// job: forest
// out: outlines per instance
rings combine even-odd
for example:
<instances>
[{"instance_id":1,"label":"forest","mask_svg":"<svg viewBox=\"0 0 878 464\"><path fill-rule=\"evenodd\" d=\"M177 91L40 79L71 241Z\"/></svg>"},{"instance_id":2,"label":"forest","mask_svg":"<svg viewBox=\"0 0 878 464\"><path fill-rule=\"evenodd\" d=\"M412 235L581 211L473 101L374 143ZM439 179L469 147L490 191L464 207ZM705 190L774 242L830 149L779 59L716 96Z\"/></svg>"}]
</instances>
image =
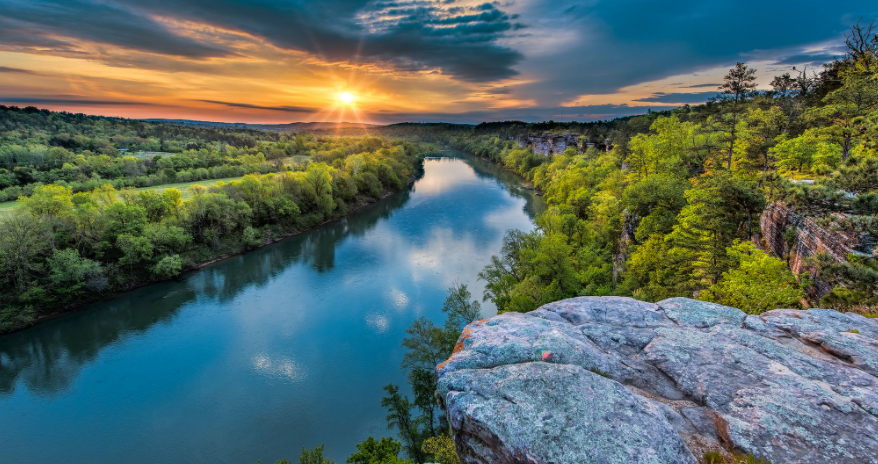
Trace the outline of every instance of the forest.
<instances>
[{"instance_id":1,"label":"forest","mask_svg":"<svg viewBox=\"0 0 878 464\"><path fill-rule=\"evenodd\" d=\"M485 297L495 303L500 311L529 311L547 302L578 295L629 295L652 302L673 296L687 296L738 307L754 314L780 307L823 306L875 315L878 308L878 263L869 252L852 253L840 262L820 253L807 259L814 272L796 276L788 269L787 256L772 256L763 242L758 221L766 206L776 202L788 206L828 230L852 233L868 246L878 235L878 59L878 37L858 26L847 42L848 53L817 72L801 70L775 77L769 91L756 90L755 71L742 62L729 71L716 97L710 103L603 123L543 127L611 142L612 150L572 150L547 158L518 146L513 137L522 126L513 122L453 136L450 145L494 160L528 178L544 195L551 209L538 219L539 230L528 234L511 230L502 251L480 275L488 284ZM818 280L832 289L820 296L813 287Z\"/></svg>"},{"instance_id":2,"label":"forest","mask_svg":"<svg viewBox=\"0 0 878 464\"><path fill-rule=\"evenodd\" d=\"M250 249L343 215L355 208L407 187L420 170L423 157L432 147L374 137L288 136L265 132L206 129L50 112L33 108L0 108L0 172L5 194L16 198L0 221L0 333L32 324L37 318L150 282L172 278L204 262ZM174 183L222 178L226 180L191 186L181 192Z\"/></svg>"}]
</instances>

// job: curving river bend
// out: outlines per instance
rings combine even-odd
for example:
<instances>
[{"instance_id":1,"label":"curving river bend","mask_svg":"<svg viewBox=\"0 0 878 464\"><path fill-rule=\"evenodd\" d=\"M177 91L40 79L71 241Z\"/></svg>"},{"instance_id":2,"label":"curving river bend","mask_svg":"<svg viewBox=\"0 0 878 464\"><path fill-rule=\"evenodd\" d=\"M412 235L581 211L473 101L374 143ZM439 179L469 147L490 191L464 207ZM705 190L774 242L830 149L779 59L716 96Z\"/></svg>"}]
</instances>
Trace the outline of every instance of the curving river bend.
<instances>
[{"instance_id":1,"label":"curving river bend","mask_svg":"<svg viewBox=\"0 0 878 464\"><path fill-rule=\"evenodd\" d=\"M354 213L350 217L261 249L217 263L175 281L149 286L79 311L0 338L0 462L18 464L60 462L68 464L89 463L272 463L281 458L296 458L301 448L325 443L327 456L341 463L367 436L389 436L380 402L383 386L392 382L409 391L399 365L403 353L399 345L409 324L421 314L441 324L445 289L455 281L468 284L474 296L480 298L484 286L476 275L501 248L502 235L509 229L531 230L533 214L544 208L541 199L522 187L517 177L477 158L456 154L451 157L425 160L425 174L408 190ZM483 305L484 316L496 312L489 303Z\"/></svg>"}]
</instances>

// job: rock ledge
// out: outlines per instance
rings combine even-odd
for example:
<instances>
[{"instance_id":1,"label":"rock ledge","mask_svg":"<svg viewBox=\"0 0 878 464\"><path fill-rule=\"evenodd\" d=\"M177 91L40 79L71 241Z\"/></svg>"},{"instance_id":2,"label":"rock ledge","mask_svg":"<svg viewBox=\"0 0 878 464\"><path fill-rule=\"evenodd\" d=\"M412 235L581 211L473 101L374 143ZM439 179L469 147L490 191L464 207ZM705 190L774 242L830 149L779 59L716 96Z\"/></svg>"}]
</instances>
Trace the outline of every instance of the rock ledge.
<instances>
[{"instance_id":1,"label":"rock ledge","mask_svg":"<svg viewBox=\"0 0 878 464\"><path fill-rule=\"evenodd\" d=\"M696 463L707 450L727 450L752 454L777 464L826 462L878 464L878 321L830 310L774 310L755 317L729 307L682 298L669 299L653 304L622 297L580 297L549 304L527 314L506 313L468 325L452 357L437 367L440 391L463 463L620 463Z\"/></svg>"}]
</instances>

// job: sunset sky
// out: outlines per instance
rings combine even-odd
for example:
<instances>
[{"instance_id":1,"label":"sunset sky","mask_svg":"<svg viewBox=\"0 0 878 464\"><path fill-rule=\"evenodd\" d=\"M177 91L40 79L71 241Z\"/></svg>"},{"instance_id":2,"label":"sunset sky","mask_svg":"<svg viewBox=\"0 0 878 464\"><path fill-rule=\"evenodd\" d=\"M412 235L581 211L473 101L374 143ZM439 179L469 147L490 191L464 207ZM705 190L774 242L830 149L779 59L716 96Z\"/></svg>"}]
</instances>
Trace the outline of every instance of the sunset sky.
<instances>
[{"instance_id":1,"label":"sunset sky","mask_svg":"<svg viewBox=\"0 0 878 464\"><path fill-rule=\"evenodd\" d=\"M859 0L776 2L741 0L652 0L507 0L491 3L448 0L321 0L0 0L0 103L135 118L174 118L232 122L361 121L365 122L442 121L475 123L486 120L594 120L705 101L715 90L727 68L742 60L757 68L761 85L793 66L816 66L840 54L844 33L856 20L878 18L878 2Z\"/></svg>"}]
</instances>

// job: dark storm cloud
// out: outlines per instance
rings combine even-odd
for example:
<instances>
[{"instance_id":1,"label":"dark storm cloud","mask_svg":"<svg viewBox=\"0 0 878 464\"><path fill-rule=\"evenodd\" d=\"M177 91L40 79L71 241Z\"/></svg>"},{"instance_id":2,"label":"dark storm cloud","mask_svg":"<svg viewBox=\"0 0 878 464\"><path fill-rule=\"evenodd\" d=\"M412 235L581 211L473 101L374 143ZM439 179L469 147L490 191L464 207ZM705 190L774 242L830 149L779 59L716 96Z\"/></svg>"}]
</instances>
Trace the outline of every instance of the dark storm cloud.
<instances>
[{"instance_id":1,"label":"dark storm cloud","mask_svg":"<svg viewBox=\"0 0 878 464\"><path fill-rule=\"evenodd\" d=\"M202 57L219 56L227 53L219 49L173 33L160 23L145 15L112 4L82 0L7 0L0 3L0 16L8 26L17 33L16 43L38 46L54 42L46 35L55 35L111 44L161 54L190 57ZM6 33L0 32L0 41L7 43ZM65 42L55 41L55 45L69 46Z\"/></svg>"},{"instance_id":2,"label":"dark storm cloud","mask_svg":"<svg viewBox=\"0 0 878 464\"><path fill-rule=\"evenodd\" d=\"M210 100L200 100L198 101L214 104L237 108L254 109L275 111L295 113L316 113L320 111L319 109L296 106L265 106L242 103L238 103Z\"/></svg>"},{"instance_id":3,"label":"dark storm cloud","mask_svg":"<svg viewBox=\"0 0 878 464\"><path fill-rule=\"evenodd\" d=\"M682 93L665 93L661 92L649 97L634 100L640 102L650 102L670 104L694 104L705 103L709 99L717 96L717 92Z\"/></svg>"},{"instance_id":4,"label":"dark storm cloud","mask_svg":"<svg viewBox=\"0 0 878 464\"><path fill-rule=\"evenodd\" d=\"M377 3L364 0L326 0L318 2L303 0L272 1L262 0L0 0L0 18L16 31L16 41L36 47L44 46L49 36L84 40L161 54L197 58L228 55L233 53L218 46L180 35L155 18L182 19L247 33L262 38L278 47L311 53L326 61L389 64L402 70L415 71L437 69L464 81L483 82L514 76L517 72L513 68L522 58L521 53L497 43L504 33L522 28L513 18L490 4L480 6L475 14L451 14L437 7L440 3L421 0ZM11 41L10 34L0 29L0 45ZM394 12L406 14L388 20L386 16Z\"/></svg>"}]
</instances>

